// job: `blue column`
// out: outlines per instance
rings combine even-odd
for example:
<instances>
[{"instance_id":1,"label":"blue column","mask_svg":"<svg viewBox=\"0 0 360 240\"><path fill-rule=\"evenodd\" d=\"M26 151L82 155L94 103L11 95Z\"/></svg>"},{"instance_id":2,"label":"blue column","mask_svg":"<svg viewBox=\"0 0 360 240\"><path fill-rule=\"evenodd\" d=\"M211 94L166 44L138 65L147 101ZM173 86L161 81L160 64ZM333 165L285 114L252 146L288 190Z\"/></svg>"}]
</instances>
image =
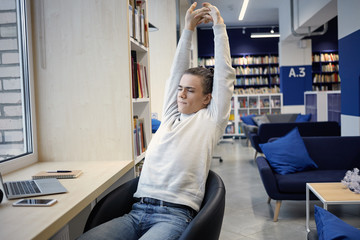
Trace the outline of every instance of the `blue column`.
<instances>
[{"instance_id":1,"label":"blue column","mask_svg":"<svg viewBox=\"0 0 360 240\"><path fill-rule=\"evenodd\" d=\"M304 92L312 90L312 65L296 65L294 66L280 66L280 89L283 94L283 105L304 105Z\"/></svg>"},{"instance_id":2,"label":"blue column","mask_svg":"<svg viewBox=\"0 0 360 240\"><path fill-rule=\"evenodd\" d=\"M298 107L304 108L304 91L312 91L312 57L311 40L309 39L306 40L280 41L279 46L280 68L280 89L283 94L283 105L286 107L290 107L295 109L299 109Z\"/></svg>"},{"instance_id":3,"label":"blue column","mask_svg":"<svg viewBox=\"0 0 360 240\"><path fill-rule=\"evenodd\" d=\"M339 74L341 81L341 112L342 134L344 136L360 136L360 43L360 18L358 10L360 7L360 1L356 0L349 0L345 1L338 1L338 16L339 50Z\"/></svg>"}]
</instances>

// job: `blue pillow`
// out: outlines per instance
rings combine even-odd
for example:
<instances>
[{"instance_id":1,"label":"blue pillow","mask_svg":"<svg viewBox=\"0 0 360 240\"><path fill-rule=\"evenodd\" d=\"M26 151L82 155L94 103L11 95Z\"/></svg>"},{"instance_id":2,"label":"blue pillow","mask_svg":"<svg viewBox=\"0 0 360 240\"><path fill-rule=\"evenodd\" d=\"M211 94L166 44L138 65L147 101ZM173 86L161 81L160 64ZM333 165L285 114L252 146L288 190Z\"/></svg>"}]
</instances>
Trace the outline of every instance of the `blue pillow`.
<instances>
[{"instance_id":1,"label":"blue pillow","mask_svg":"<svg viewBox=\"0 0 360 240\"><path fill-rule=\"evenodd\" d=\"M262 144L259 144L269 163L275 172L282 175L301 171L313 168L319 168L316 164L310 157L308 153L304 143L300 135L297 127L296 127L288 133L284 137L279 138L274 141Z\"/></svg>"},{"instance_id":2,"label":"blue pillow","mask_svg":"<svg viewBox=\"0 0 360 240\"><path fill-rule=\"evenodd\" d=\"M326 210L322 208L315 205L315 219L319 240L324 240L347 239L360 239L360 230L346 223L332 214Z\"/></svg>"},{"instance_id":3,"label":"blue pillow","mask_svg":"<svg viewBox=\"0 0 360 240\"><path fill-rule=\"evenodd\" d=\"M254 114L249 115L240 117L243 123L248 124L246 125L251 125L256 126L256 124L253 120L252 117L253 117L257 116Z\"/></svg>"},{"instance_id":4,"label":"blue pillow","mask_svg":"<svg viewBox=\"0 0 360 240\"><path fill-rule=\"evenodd\" d=\"M302 114L298 114L297 118L296 118L295 122L306 122L310 121L311 117L311 114L307 114L303 115Z\"/></svg>"},{"instance_id":5,"label":"blue pillow","mask_svg":"<svg viewBox=\"0 0 360 240\"><path fill-rule=\"evenodd\" d=\"M162 122L156 119L152 118L151 120L152 126L152 133L155 133L158 129L161 123Z\"/></svg>"}]
</instances>

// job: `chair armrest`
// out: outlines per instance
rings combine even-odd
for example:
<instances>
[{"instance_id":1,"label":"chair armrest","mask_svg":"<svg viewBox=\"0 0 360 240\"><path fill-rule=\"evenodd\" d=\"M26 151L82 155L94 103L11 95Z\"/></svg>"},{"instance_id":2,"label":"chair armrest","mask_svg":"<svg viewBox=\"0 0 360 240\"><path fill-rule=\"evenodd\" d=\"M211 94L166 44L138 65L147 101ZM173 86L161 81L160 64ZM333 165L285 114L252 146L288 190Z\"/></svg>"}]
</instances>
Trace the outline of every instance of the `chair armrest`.
<instances>
[{"instance_id":1,"label":"chair armrest","mask_svg":"<svg viewBox=\"0 0 360 240\"><path fill-rule=\"evenodd\" d=\"M225 195L226 193L225 186L221 178L215 173L210 170L208 178L206 184L206 189L205 194L200 211L190 223L181 236L178 240L195 240L200 239L215 240L219 239L224 213L225 205Z\"/></svg>"},{"instance_id":2,"label":"chair armrest","mask_svg":"<svg viewBox=\"0 0 360 240\"><path fill-rule=\"evenodd\" d=\"M262 151L259 145L260 141L260 139L258 135L256 134L258 133L249 133L249 137L252 147L258 152L262 153Z\"/></svg>"},{"instance_id":3,"label":"chair armrest","mask_svg":"<svg viewBox=\"0 0 360 240\"><path fill-rule=\"evenodd\" d=\"M123 184L108 194L98 202L92 210L89 216L85 226L84 231L85 232L99 225L117 217L119 217L131 211L134 200L133 195L137 189L138 181L138 177Z\"/></svg>"},{"instance_id":4,"label":"chair armrest","mask_svg":"<svg viewBox=\"0 0 360 240\"><path fill-rule=\"evenodd\" d=\"M257 157L256 161L261 178L265 189L269 197L273 199L276 199L276 194L280 193L277 187L277 182L273 171L265 157L260 156L258 157Z\"/></svg>"},{"instance_id":5,"label":"chair armrest","mask_svg":"<svg viewBox=\"0 0 360 240\"><path fill-rule=\"evenodd\" d=\"M257 126L251 125L247 125L248 129L249 132L253 133L257 133L259 127Z\"/></svg>"}]
</instances>

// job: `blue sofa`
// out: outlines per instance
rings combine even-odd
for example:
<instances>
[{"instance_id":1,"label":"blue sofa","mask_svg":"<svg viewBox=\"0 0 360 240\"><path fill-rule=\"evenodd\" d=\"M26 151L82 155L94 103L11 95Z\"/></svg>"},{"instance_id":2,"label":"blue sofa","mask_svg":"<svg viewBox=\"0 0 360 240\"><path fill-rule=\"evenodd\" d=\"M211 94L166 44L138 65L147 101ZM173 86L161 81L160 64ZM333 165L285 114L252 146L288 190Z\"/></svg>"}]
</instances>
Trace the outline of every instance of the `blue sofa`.
<instances>
[{"instance_id":1,"label":"blue sofa","mask_svg":"<svg viewBox=\"0 0 360 240\"><path fill-rule=\"evenodd\" d=\"M318 165L318 169L309 170L283 175L278 174L274 171L265 157L261 156L256 159L257 166L265 189L269 197L269 202L272 199L276 200L276 207L274 215L274 221L277 221L282 200L306 200L306 182L338 182L342 180L347 170L351 170L356 167L360 169L360 136L354 137L349 137L331 136L329 137L302 137L307 151L312 160ZM310 199L317 199L313 194Z\"/></svg>"},{"instance_id":2,"label":"blue sofa","mask_svg":"<svg viewBox=\"0 0 360 240\"><path fill-rule=\"evenodd\" d=\"M324 122L300 122L278 123L264 123L260 125L257 132L249 133L249 137L252 147L256 150L256 154L259 153L263 153L259 145L260 143L266 143L272 138L282 137L296 127L298 128L300 135L304 137L317 136L341 136L341 131L340 126L337 122L333 121L328 121Z\"/></svg>"}]
</instances>

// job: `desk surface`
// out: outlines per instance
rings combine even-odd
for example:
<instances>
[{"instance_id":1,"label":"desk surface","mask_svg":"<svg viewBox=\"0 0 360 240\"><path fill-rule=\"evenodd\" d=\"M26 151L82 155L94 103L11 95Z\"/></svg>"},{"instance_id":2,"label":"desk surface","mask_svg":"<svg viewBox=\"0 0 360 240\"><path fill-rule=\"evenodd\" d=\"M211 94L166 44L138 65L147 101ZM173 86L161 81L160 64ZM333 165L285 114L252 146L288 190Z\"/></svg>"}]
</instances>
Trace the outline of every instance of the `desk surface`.
<instances>
[{"instance_id":1,"label":"desk surface","mask_svg":"<svg viewBox=\"0 0 360 240\"><path fill-rule=\"evenodd\" d=\"M12 207L12 203L17 200L7 200L4 195L3 201L0 205L0 239L48 239L63 227L102 193L133 167L133 161L100 161L98 162L40 162L15 172L3 176L4 181L32 179L30 177L40 171L46 170L67 169L79 169L83 171L82 175L75 179L60 179L60 181L68 191L69 193L43 196L37 198L55 198L59 202L50 207Z\"/></svg>"},{"instance_id":2,"label":"desk surface","mask_svg":"<svg viewBox=\"0 0 360 240\"><path fill-rule=\"evenodd\" d=\"M356 203L360 203L360 194L357 194L351 191L341 183L339 182L334 182L330 183L307 183L311 191L316 195L321 198L322 202L329 203L334 202L345 203L349 203L353 202Z\"/></svg>"}]
</instances>

